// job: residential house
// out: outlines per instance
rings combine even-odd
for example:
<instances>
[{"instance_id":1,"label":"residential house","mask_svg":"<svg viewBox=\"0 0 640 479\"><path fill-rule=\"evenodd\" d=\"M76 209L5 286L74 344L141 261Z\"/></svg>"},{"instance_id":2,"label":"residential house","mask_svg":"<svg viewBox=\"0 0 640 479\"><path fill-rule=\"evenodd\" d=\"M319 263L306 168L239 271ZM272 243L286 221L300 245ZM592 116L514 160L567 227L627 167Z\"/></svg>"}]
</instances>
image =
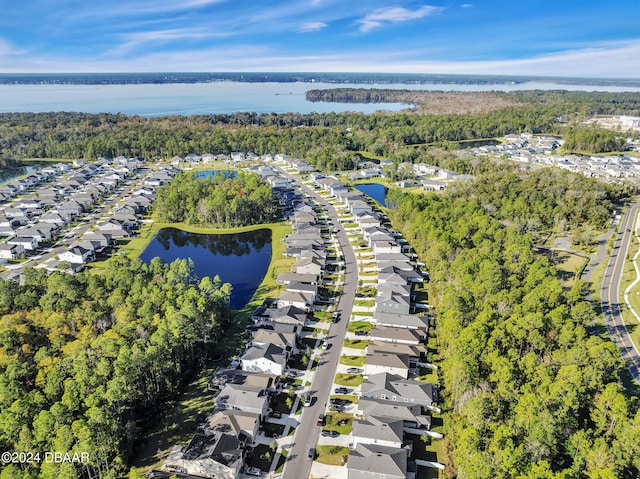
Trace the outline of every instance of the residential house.
<instances>
[{"instance_id":1,"label":"residential house","mask_svg":"<svg viewBox=\"0 0 640 479\"><path fill-rule=\"evenodd\" d=\"M378 374L387 374L396 375L403 378L408 378L409 371L410 367L409 356L405 354L397 354L384 351L374 350L366 354L364 369L364 373L365 377L374 376Z\"/></svg>"},{"instance_id":2,"label":"residential house","mask_svg":"<svg viewBox=\"0 0 640 479\"><path fill-rule=\"evenodd\" d=\"M383 292L378 294L375 299L375 311L385 313L409 314L411 305L409 297L400 293L390 290L386 290Z\"/></svg>"},{"instance_id":3,"label":"residential house","mask_svg":"<svg viewBox=\"0 0 640 479\"><path fill-rule=\"evenodd\" d=\"M255 323L268 322L272 322L296 325L301 327L305 324L307 317L307 312L303 309L292 306L273 308L269 308L262 306L257 308L252 315L252 319Z\"/></svg>"},{"instance_id":4,"label":"residential house","mask_svg":"<svg viewBox=\"0 0 640 479\"><path fill-rule=\"evenodd\" d=\"M365 419L359 419L354 421L352 430L353 440L353 447L356 448L360 444L366 444L384 446L399 449L403 447L404 425L403 419L387 420L382 420L379 418L370 416Z\"/></svg>"},{"instance_id":5,"label":"residential house","mask_svg":"<svg viewBox=\"0 0 640 479\"><path fill-rule=\"evenodd\" d=\"M316 296L311 293L285 290L285 291L280 292L277 302L278 307L294 306L300 309L307 310L313 305L313 301Z\"/></svg>"},{"instance_id":6,"label":"residential house","mask_svg":"<svg viewBox=\"0 0 640 479\"><path fill-rule=\"evenodd\" d=\"M385 326L377 325L369 331L369 338L371 341L395 344L418 345L425 342L427 338L426 330L391 327Z\"/></svg>"},{"instance_id":7,"label":"residential house","mask_svg":"<svg viewBox=\"0 0 640 479\"><path fill-rule=\"evenodd\" d=\"M211 435L217 432L232 434L242 442L248 444L252 444L255 440L258 433L260 416L259 414L236 410L226 409L228 410L214 410L199 427L198 431L205 435Z\"/></svg>"},{"instance_id":8,"label":"residential house","mask_svg":"<svg viewBox=\"0 0 640 479\"><path fill-rule=\"evenodd\" d=\"M17 244L0 243L0 258L7 259L18 259L21 255L25 253L25 249L23 245Z\"/></svg>"},{"instance_id":9,"label":"residential house","mask_svg":"<svg viewBox=\"0 0 640 479\"><path fill-rule=\"evenodd\" d=\"M59 261L66 261L73 264L82 264L86 263L92 259L94 255L93 249L91 249L77 245L76 245L69 248L68 250L61 253L58 256Z\"/></svg>"},{"instance_id":10,"label":"residential house","mask_svg":"<svg viewBox=\"0 0 640 479\"><path fill-rule=\"evenodd\" d=\"M286 370L289 353L284 347L272 344L254 344L246 350L244 354L240 357L242 371L246 371L273 374L279 376L283 374Z\"/></svg>"},{"instance_id":11,"label":"residential house","mask_svg":"<svg viewBox=\"0 0 640 479\"><path fill-rule=\"evenodd\" d=\"M237 479L243 464L243 443L231 433L216 431L211 435L195 434L187 446L176 446L172 449L164 463L164 468L170 471L182 472L208 479Z\"/></svg>"},{"instance_id":12,"label":"residential house","mask_svg":"<svg viewBox=\"0 0 640 479\"><path fill-rule=\"evenodd\" d=\"M277 284L287 285L287 284L299 282L300 283L317 284L318 278L316 275L308 274L288 273L280 273L277 278L276 281Z\"/></svg>"},{"instance_id":13,"label":"residential house","mask_svg":"<svg viewBox=\"0 0 640 479\"><path fill-rule=\"evenodd\" d=\"M269 396L267 390L263 388L254 387L231 383L226 383L220 390L215 399L216 407L220 409L226 409L239 410L257 414L262 418L266 417L269 401Z\"/></svg>"},{"instance_id":14,"label":"residential house","mask_svg":"<svg viewBox=\"0 0 640 479\"><path fill-rule=\"evenodd\" d=\"M409 473L408 456L408 450L373 444L363 444L361 443L349 452L349 456L347 462L347 479L406 479Z\"/></svg>"},{"instance_id":15,"label":"residential house","mask_svg":"<svg viewBox=\"0 0 640 479\"><path fill-rule=\"evenodd\" d=\"M429 325L429 316L424 316L407 314L385 313L376 311L373 315L374 322L379 326L384 326L400 328L415 329L426 331L428 331Z\"/></svg>"},{"instance_id":16,"label":"residential house","mask_svg":"<svg viewBox=\"0 0 640 479\"><path fill-rule=\"evenodd\" d=\"M294 332L277 332L273 330L265 329L259 329L254 332L251 342L253 344L261 345L265 346L269 344L273 344L284 348L290 353L295 354L297 350L296 344L298 335Z\"/></svg>"},{"instance_id":17,"label":"residential house","mask_svg":"<svg viewBox=\"0 0 640 479\"><path fill-rule=\"evenodd\" d=\"M20 245L27 251L32 251L37 249L39 245L38 239L34 237L17 236L12 238L8 239L7 244Z\"/></svg>"},{"instance_id":18,"label":"residential house","mask_svg":"<svg viewBox=\"0 0 640 479\"><path fill-rule=\"evenodd\" d=\"M362 382L361 389L361 397L378 399L396 403L408 403L417 404L424 407L432 407L437 401L437 386L433 384L417 381L407 379L398 375L386 373L378 373L380 374L371 375Z\"/></svg>"},{"instance_id":19,"label":"residential house","mask_svg":"<svg viewBox=\"0 0 640 479\"><path fill-rule=\"evenodd\" d=\"M312 274L317 276L321 276L323 271L323 263L316 258L308 257L297 259L295 267L295 273L302 274Z\"/></svg>"}]
</instances>

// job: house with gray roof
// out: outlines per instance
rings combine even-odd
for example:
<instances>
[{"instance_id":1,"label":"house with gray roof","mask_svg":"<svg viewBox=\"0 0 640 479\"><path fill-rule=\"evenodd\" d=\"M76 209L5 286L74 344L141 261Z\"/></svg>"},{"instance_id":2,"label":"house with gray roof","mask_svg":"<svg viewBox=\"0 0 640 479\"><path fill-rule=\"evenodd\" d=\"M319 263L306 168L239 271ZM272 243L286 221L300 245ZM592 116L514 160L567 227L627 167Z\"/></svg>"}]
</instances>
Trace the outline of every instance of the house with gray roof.
<instances>
[{"instance_id":1,"label":"house with gray roof","mask_svg":"<svg viewBox=\"0 0 640 479\"><path fill-rule=\"evenodd\" d=\"M364 371L364 376L374 376L380 374L387 374L396 375L406 379L408 375L410 367L409 356L406 354L397 354L381 350L369 350L365 358Z\"/></svg>"},{"instance_id":2,"label":"house with gray roof","mask_svg":"<svg viewBox=\"0 0 640 479\"><path fill-rule=\"evenodd\" d=\"M375 311L383 313L409 314L411 307L410 297L391 290L385 290L377 295L375 299Z\"/></svg>"},{"instance_id":3,"label":"house with gray roof","mask_svg":"<svg viewBox=\"0 0 640 479\"><path fill-rule=\"evenodd\" d=\"M292 306L273 308L269 308L262 306L253 311L252 320L257 323L265 321L289 324L300 326L304 326L307 319L307 312L303 309Z\"/></svg>"},{"instance_id":4,"label":"house with gray roof","mask_svg":"<svg viewBox=\"0 0 640 479\"><path fill-rule=\"evenodd\" d=\"M216 432L211 435L195 434L186 446L176 446L172 449L164 463L163 467L170 471L182 472L208 479L236 479L243 464L243 443L231 433Z\"/></svg>"},{"instance_id":5,"label":"house with gray roof","mask_svg":"<svg viewBox=\"0 0 640 479\"><path fill-rule=\"evenodd\" d=\"M230 383L226 383L221 389L215 398L216 407L220 409L228 409L244 411L260 415L265 418L268 407L269 397L266 389L236 384Z\"/></svg>"},{"instance_id":6,"label":"house with gray roof","mask_svg":"<svg viewBox=\"0 0 640 479\"><path fill-rule=\"evenodd\" d=\"M279 274L276 280L277 284L285 285L293 283L298 283L317 284L318 278L316 275L309 274L305 274L289 273L285 272Z\"/></svg>"},{"instance_id":7,"label":"house with gray roof","mask_svg":"<svg viewBox=\"0 0 640 479\"><path fill-rule=\"evenodd\" d=\"M413 329L393 327L379 325L377 325L369 331L369 339L373 341L396 344L417 345L426 342L427 338L426 331L418 329Z\"/></svg>"},{"instance_id":8,"label":"house with gray roof","mask_svg":"<svg viewBox=\"0 0 640 479\"><path fill-rule=\"evenodd\" d=\"M404 432L404 422L401 418L395 419L389 418L384 420L371 416L364 419L358 419L353 422L353 427L352 431L353 439L353 447L357 448L358 444L372 444L396 448L402 448Z\"/></svg>"},{"instance_id":9,"label":"house with gray roof","mask_svg":"<svg viewBox=\"0 0 640 479\"><path fill-rule=\"evenodd\" d=\"M347 479L406 479L410 469L408 465L408 458L409 450L373 444L363 444L361 443L351 450L348 457L347 466ZM415 473L415 464L412 469Z\"/></svg>"},{"instance_id":10,"label":"house with gray roof","mask_svg":"<svg viewBox=\"0 0 640 479\"><path fill-rule=\"evenodd\" d=\"M297 350L296 345L297 334L293 332L277 332L273 330L265 329L262 328L254 332L252 340L251 339L252 344L256 344L263 345L272 344L283 347L290 352L294 354Z\"/></svg>"},{"instance_id":11,"label":"house with gray roof","mask_svg":"<svg viewBox=\"0 0 640 479\"><path fill-rule=\"evenodd\" d=\"M259 414L243 411L226 409L228 410L214 410L199 427L199 431L206 435L211 435L217 432L235 435L242 443L252 444L257 436L260 418Z\"/></svg>"},{"instance_id":12,"label":"house with gray roof","mask_svg":"<svg viewBox=\"0 0 640 479\"><path fill-rule=\"evenodd\" d=\"M355 416L359 418L364 418L375 417L382 420L391 420L402 419L407 427L419 427L428 428L432 422L430 416L423 415L422 406L414 403L404 402L392 402L380 399L366 397L362 396L356 406Z\"/></svg>"},{"instance_id":13,"label":"house with gray roof","mask_svg":"<svg viewBox=\"0 0 640 479\"><path fill-rule=\"evenodd\" d=\"M426 407L431 407L437 400L437 388L434 384L411 380L409 380L398 375L386 373L379 373L368 377L361 385L361 389L362 397L380 399L397 403L406 403L417 404Z\"/></svg>"},{"instance_id":14,"label":"house with gray roof","mask_svg":"<svg viewBox=\"0 0 640 479\"><path fill-rule=\"evenodd\" d=\"M273 374L279 376L286 371L289 354L285 347L280 346L269 343L270 344L254 344L246 350L240 358L242 370L246 371Z\"/></svg>"},{"instance_id":15,"label":"house with gray roof","mask_svg":"<svg viewBox=\"0 0 640 479\"><path fill-rule=\"evenodd\" d=\"M378 312L374 312L373 316L374 322L378 325L392 327L414 329L418 329L428 331L429 323L428 316L423 316L408 314L402 314Z\"/></svg>"}]
</instances>

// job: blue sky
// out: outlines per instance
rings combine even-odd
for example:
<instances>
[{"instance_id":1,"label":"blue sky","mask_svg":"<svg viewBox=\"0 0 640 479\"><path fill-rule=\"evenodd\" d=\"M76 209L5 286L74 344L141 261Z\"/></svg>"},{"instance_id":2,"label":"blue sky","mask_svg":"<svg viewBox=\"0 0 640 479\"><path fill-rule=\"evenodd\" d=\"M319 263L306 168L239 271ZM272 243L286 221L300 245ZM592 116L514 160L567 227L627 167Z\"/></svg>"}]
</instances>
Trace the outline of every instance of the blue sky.
<instances>
[{"instance_id":1,"label":"blue sky","mask_svg":"<svg viewBox=\"0 0 640 479\"><path fill-rule=\"evenodd\" d=\"M0 18L0 72L104 72L215 71L366 72L496 74L591 77L640 78L640 0L481 0L412 2L408 1L343 0L24 0L18 2L4 1Z\"/></svg>"}]
</instances>

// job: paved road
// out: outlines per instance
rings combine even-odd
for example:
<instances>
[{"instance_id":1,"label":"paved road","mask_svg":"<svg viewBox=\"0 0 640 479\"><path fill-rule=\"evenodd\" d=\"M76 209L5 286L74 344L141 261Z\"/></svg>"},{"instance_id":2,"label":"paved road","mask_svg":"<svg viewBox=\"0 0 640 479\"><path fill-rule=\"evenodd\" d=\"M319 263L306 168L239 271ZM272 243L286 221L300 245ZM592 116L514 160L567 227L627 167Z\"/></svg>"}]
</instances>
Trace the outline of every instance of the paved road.
<instances>
[{"instance_id":1,"label":"paved road","mask_svg":"<svg viewBox=\"0 0 640 479\"><path fill-rule=\"evenodd\" d=\"M358 280L358 271L355 254L343 226L339 221L335 208L310 189L285 172L281 170L282 174L289 179L299 184L304 192L310 194L328 213L329 218L337 230L337 238L343 253L345 269L343 291L337 306L337 311L341 313L341 320L337 323L332 323L326 340L332 346L325 351L316 370L310 389L315 399L311 406L303 409L300 424L296 430L291 448L288 455L283 472L284 479L303 479L309 477L312 463L308 457L309 449L316 446L321 428L315 424L319 415L324 413L331 393L331 389L347 327L357 292Z\"/></svg>"},{"instance_id":2,"label":"paved road","mask_svg":"<svg viewBox=\"0 0 640 479\"><path fill-rule=\"evenodd\" d=\"M601 288L601 302L607 329L613 341L619 348L623 359L628 363L630 372L635 381L640 383L640 353L634 345L625 326L621 316L621 310L619 302L620 294L619 288L630 243L640 203L634 203L624 212L620 222L620 226L614 242L613 250L606 269Z\"/></svg>"}]
</instances>

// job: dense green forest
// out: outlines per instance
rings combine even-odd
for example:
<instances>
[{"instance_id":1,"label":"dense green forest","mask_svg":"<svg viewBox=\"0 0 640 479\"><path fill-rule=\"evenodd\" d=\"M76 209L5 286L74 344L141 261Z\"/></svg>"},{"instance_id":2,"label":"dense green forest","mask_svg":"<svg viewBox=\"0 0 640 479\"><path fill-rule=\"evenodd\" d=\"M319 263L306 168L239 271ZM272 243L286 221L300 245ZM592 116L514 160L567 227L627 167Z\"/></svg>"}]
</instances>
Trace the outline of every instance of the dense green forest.
<instances>
[{"instance_id":1,"label":"dense green forest","mask_svg":"<svg viewBox=\"0 0 640 479\"><path fill-rule=\"evenodd\" d=\"M122 477L127 469L127 462L142 431L160 411L163 404L176 395L190 378L229 322L228 298L231 286L207 277L197 281L191 261L180 260L168 265L157 258L150 263L118 257L99 275L83 273L74 276L56 272L48 276L44 270L27 269L25 285L0 281L0 450L5 451L64 451L89 452L90 462L82 465L59 464L2 465L1 479L39 478L58 479Z\"/></svg>"},{"instance_id":2,"label":"dense green forest","mask_svg":"<svg viewBox=\"0 0 640 479\"><path fill-rule=\"evenodd\" d=\"M271 187L257 175L239 171L236 178L227 178L223 171L210 178L198 178L195 172L182 172L169 183L159 188L154 206L162 221L171 222L185 222L189 224L211 224L229 226L241 226L271 222L279 217L278 201L274 196Z\"/></svg>"},{"instance_id":3,"label":"dense green forest","mask_svg":"<svg viewBox=\"0 0 640 479\"><path fill-rule=\"evenodd\" d=\"M588 288L580 281L567 291L547 257L534 254L534 233L563 221L568 228L601 227L614 202L624 197L624 192L567 172L544 169L532 172L487 165L476 171L478 181L463 183L444 194L413 195L392 189L387 199L392 223L404 233L431 274L431 298L437 310L436 331L442 363L441 371L446 414L445 439L449 477L482 479L515 478L635 478L640 470L640 415L636 398L628 398L619 379L624 366L615 344L587 332L597 314L585 297Z\"/></svg>"},{"instance_id":4,"label":"dense green forest","mask_svg":"<svg viewBox=\"0 0 640 479\"><path fill-rule=\"evenodd\" d=\"M563 146L563 150L574 151L586 151L598 153L616 151L622 151L627 149L626 135L622 133L599 128L572 128L566 130L563 135L565 142Z\"/></svg>"},{"instance_id":5,"label":"dense green forest","mask_svg":"<svg viewBox=\"0 0 640 479\"><path fill-rule=\"evenodd\" d=\"M510 106L476 114L428 114L384 113L368 115L358 113L276 114L239 113L227 115L220 114L150 118L117 114L54 113L0 113L0 157L19 159L30 158L78 158L93 159L99 156L114 157L120 155L168 158L189 153L228 153L232 151L253 151L259 154L282 153L306 159L322 170L338 170L354 168L360 151L398 161L414 161L423 151L421 145L500 136L521 132L562 134L567 129L563 122L582 119L594 114L639 114L640 102L636 96L624 93L536 92L515 92L499 95L515 103ZM597 138L593 147L617 146ZM449 111L466 111L453 102Z\"/></svg>"}]
</instances>

